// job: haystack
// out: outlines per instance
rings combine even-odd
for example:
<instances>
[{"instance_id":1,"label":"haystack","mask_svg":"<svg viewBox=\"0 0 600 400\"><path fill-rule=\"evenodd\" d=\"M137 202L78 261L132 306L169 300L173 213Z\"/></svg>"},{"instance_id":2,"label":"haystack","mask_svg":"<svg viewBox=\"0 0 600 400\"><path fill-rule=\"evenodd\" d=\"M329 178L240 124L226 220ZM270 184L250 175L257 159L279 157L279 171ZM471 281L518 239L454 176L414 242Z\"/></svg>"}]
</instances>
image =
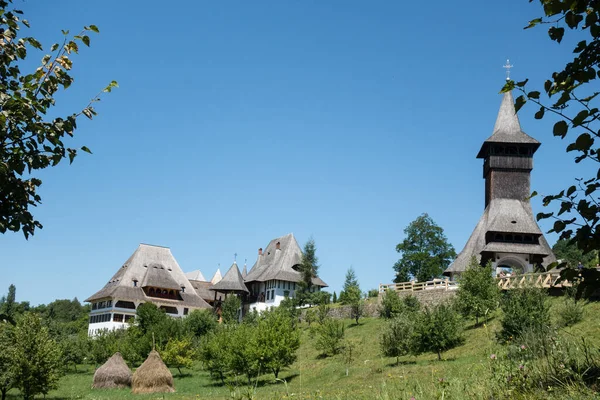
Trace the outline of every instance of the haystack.
<instances>
[{"instance_id":1,"label":"haystack","mask_svg":"<svg viewBox=\"0 0 600 400\"><path fill-rule=\"evenodd\" d=\"M158 352L152 349L147 359L144 362L135 372L132 379L132 393L138 393L174 392L174 381L171 373L162 360Z\"/></svg>"},{"instance_id":2,"label":"haystack","mask_svg":"<svg viewBox=\"0 0 600 400\"><path fill-rule=\"evenodd\" d=\"M132 373L119 352L117 352L110 358L99 368L96 371L94 375L92 388L122 388L131 386L132 377Z\"/></svg>"}]
</instances>

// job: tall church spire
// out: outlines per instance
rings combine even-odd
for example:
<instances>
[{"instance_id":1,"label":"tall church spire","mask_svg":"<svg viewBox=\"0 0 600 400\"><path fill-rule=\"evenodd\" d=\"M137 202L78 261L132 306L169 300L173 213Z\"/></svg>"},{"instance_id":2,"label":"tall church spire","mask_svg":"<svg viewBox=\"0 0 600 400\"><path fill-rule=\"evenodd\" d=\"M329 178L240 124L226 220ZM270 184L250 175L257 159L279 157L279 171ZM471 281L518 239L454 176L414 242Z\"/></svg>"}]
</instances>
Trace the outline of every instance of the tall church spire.
<instances>
[{"instance_id":1,"label":"tall church spire","mask_svg":"<svg viewBox=\"0 0 600 400\"><path fill-rule=\"evenodd\" d=\"M504 94L494 128L493 133L500 132L506 135L518 135L522 132L518 117L515 110L513 97L511 91L504 93Z\"/></svg>"}]
</instances>

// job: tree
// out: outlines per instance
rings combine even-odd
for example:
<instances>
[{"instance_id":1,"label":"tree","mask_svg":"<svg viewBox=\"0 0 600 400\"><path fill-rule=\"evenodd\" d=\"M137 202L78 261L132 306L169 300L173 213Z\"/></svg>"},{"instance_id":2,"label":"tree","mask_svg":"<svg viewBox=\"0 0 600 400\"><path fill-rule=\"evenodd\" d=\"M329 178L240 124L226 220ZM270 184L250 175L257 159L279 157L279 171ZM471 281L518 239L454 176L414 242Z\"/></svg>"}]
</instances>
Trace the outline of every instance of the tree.
<instances>
[{"instance_id":1,"label":"tree","mask_svg":"<svg viewBox=\"0 0 600 400\"><path fill-rule=\"evenodd\" d=\"M437 353L439 361L441 359L441 353L457 346L464 341L462 334L462 322L458 313L450 306L446 304L441 304L431 308L427 308L421 313L416 326L416 338L418 350L422 352L430 352Z\"/></svg>"},{"instance_id":2,"label":"tree","mask_svg":"<svg viewBox=\"0 0 600 400\"><path fill-rule=\"evenodd\" d=\"M313 278L317 277L319 267L318 263L318 259L316 255L316 247L314 239L311 236L304 246L303 252L300 265L299 270L302 276L302 280L299 284L302 291L306 292L310 290L312 286L312 282Z\"/></svg>"},{"instance_id":3,"label":"tree","mask_svg":"<svg viewBox=\"0 0 600 400\"><path fill-rule=\"evenodd\" d=\"M16 304L15 306L16 292L16 287L12 283L9 287L7 296L3 296L0 300L0 321L5 320L15 325Z\"/></svg>"},{"instance_id":4,"label":"tree","mask_svg":"<svg viewBox=\"0 0 600 400\"><path fill-rule=\"evenodd\" d=\"M14 362L16 386L26 400L31 399L37 394L46 395L52 389L56 388L61 375L62 365L62 355L57 344L49 335L47 328L43 326L40 318L34 314L28 313L18 320L14 333Z\"/></svg>"},{"instance_id":5,"label":"tree","mask_svg":"<svg viewBox=\"0 0 600 400\"><path fill-rule=\"evenodd\" d=\"M600 112L598 106L598 93L596 80L600 75L600 3L594 0L540 0L543 10L543 15L530 21L526 29L543 24L549 24L548 35L551 40L560 44L565 36L570 35L572 43L577 43L573 50L574 58L563 66L544 82L543 91L548 99L543 101L540 90L530 90L527 85L528 79L521 82L508 81L501 91L505 92L515 89L522 93L516 100L515 108L518 112L528 101L540 109L535 113L535 119L543 119L548 113L559 119L553 126L553 135L564 139L569 136L566 152L575 152L575 163L591 163L597 171L586 177L576 178L574 183L557 193L544 195L542 202L545 207L554 206L554 211L537 213L537 220L553 219L554 223L550 232L560 233L560 239L572 239L585 254L600 249L600 208L597 191L600 187L600 149L595 141L600 137ZM600 272L593 270L583 270L583 281L578 286L577 297L593 293L595 288L600 287ZM571 267L561 271L561 279L573 280L580 273Z\"/></svg>"},{"instance_id":6,"label":"tree","mask_svg":"<svg viewBox=\"0 0 600 400\"><path fill-rule=\"evenodd\" d=\"M381 351L384 356L396 358L396 365L399 365L399 357L411 354L416 355L418 351L415 324L415 317L409 313L403 313L390 320L385 327L380 337L380 347Z\"/></svg>"},{"instance_id":7,"label":"tree","mask_svg":"<svg viewBox=\"0 0 600 400\"><path fill-rule=\"evenodd\" d=\"M190 337L185 337L180 339L176 338L173 338L167 342L167 344L161 353L161 356L166 365L177 368L180 376L182 376L181 367L191 368L193 364L193 360L196 354L196 352L192 345L192 341Z\"/></svg>"},{"instance_id":8,"label":"tree","mask_svg":"<svg viewBox=\"0 0 600 400\"><path fill-rule=\"evenodd\" d=\"M7 323L0 322L0 388L1 400L5 400L7 392L16 385L15 357L13 344L14 342L14 338L12 326Z\"/></svg>"},{"instance_id":9,"label":"tree","mask_svg":"<svg viewBox=\"0 0 600 400\"><path fill-rule=\"evenodd\" d=\"M276 310L264 312L259 321L257 328L256 343L257 357L260 361L261 366L261 370L271 370L277 380L280 369L290 366L296 359L296 353L300 345L300 332L297 328L293 320L288 313L275 309Z\"/></svg>"},{"instance_id":10,"label":"tree","mask_svg":"<svg viewBox=\"0 0 600 400\"><path fill-rule=\"evenodd\" d=\"M36 190L43 182L32 172L56 165L67 157L71 163L78 153L78 149L65 147L64 139L74 136L78 118L82 116L92 119L96 114L92 104L100 100L100 94L96 95L82 111L63 117L48 118L59 91L68 89L73 81L70 71L73 65L71 56L79 51L79 44L90 45L89 32L99 32L95 25L86 26L80 34L70 37L68 31L63 31L64 39L62 44L54 43L50 49L50 54L44 55L40 67L29 73L21 73L20 66L31 50L43 51L42 45L36 38L21 35L22 28L29 27L29 22L21 17L22 11L12 8L12 0L0 0L0 29L3 37L0 61L0 92L4 94L0 100L1 115L0 120L0 233L22 231L26 238L34 234L35 228L42 228L42 224L32 216L29 207L41 204L41 198ZM118 85L114 81L102 91L109 92ZM91 153L89 149L83 145L80 150Z\"/></svg>"},{"instance_id":11,"label":"tree","mask_svg":"<svg viewBox=\"0 0 600 400\"><path fill-rule=\"evenodd\" d=\"M582 250L578 248L577 244L572 241L564 239L559 239L552 248L552 249L557 259L561 260L569 267L576 268L580 261L586 268L595 268L598 261L598 250L593 250L585 254L584 254Z\"/></svg>"},{"instance_id":12,"label":"tree","mask_svg":"<svg viewBox=\"0 0 600 400\"><path fill-rule=\"evenodd\" d=\"M437 226L433 220L425 213L409 224L404 231L406 238L396 246L396 251L402 255L400 259L395 263L394 268L396 272L395 282L404 282L409 281L411 276L420 281L426 281L440 276L456 256L456 253L452 245L448 243L441 227Z\"/></svg>"},{"instance_id":13,"label":"tree","mask_svg":"<svg viewBox=\"0 0 600 400\"><path fill-rule=\"evenodd\" d=\"M386 319L390 319L396 317L401 313L403 308L402 301L396 292L392 290L388 289L383 293L381 304L379 308L379 312L380 316Z\"/></svg>"},{"instance_id":14,"label":"tree","mask_svg":"<svg viewBox=\"0 0 600 400\"><path fill-rule=\"evenodd\" d=\"M355 319L356 325L360 324L359 323L359 318L363 315L364 311L364 301L359 287L351 287L345 292L345 298L346 304L350 305L350 318Z\"/></svg>"},{"instance_id":15,"label":"tree","mask_svg":"<svg viewBox=\"0 0 600 400\"><path fill-rule=\"evenodd\" d=\"M223 301L221 309L221 316L224 323L228 324L239 323L239 312L241 305L241 300L235 295L230 295Z\"/></svg>"},{"instance_id":16,"label":"tree","mask_svg":"<svg viewBox=\"0 0 600 400\"><path fill-rule=\"evenodd\" d=\"M346 292L351 288L356 288L360 286L357 279L356 274L352 266L347 270L347 271L343 288L340 294L339 299L342 304L347 304L346 296Z\"/></svg>"},{"instance_id":17,"label":"tree","mask_svg":"<svg viewBox=\"0 0 600 400\"><path fill-rule=\"evenodd\" d=\"M336 292L335 291L333 292L332 303L334 304L338 302L338 300Z\"/></svg>"},{"instance_id":18,"label":"tree","mask_svg":"<svg viewBox=\"0 0 600 400\"><path fill-rule=\"evenodd\" d=\"M500 298L500 291L495 280L492 275L492 267L490 262L484 267L480 266L476 258L472 257L469 265L465 271L460 275L459 286L457 293L456 303L459 309L464 316L474 316L476 319L476 325L479 325L479 317L486 315L490 312L494 311L498 306L498 302Z\"/></svg>"},{"instance_id":19,"label":"tree","mask_svg":"<svg viewBox=\"0 0 600 400\"><path fill-rule=\"evenodd\" d=\"M231 355L229 350L231 346L231 337L229 334L230 327L223 325L218 327L215 331L210 332L204 339L199 352L200 358L203 362L206 369L208 370L212 377L220 380L223 385L225 382L225 378L230 369L231 364L230 359Z\"/></svg>"},{"instance_id":20,"label":"tree","mask_svg":"<svg viewBox=\"0 0 600 400\"><path fill-rule=\"evenodd\" d=\"M157 331L156 327L163 323L167 318L165 311L158 308L155 304L151 303L145 303L140 305L137 309L136 314L136 322L142 334L151 333Z\"/></svg>"},{"instance_id":21,"label":"tree","mask_svg":"<svg viewBox=\"0 0 600 400\"><path fill-rule=\"evenodd\" d=\"M192 310L189 314L184 320L184 324L187 331L196 337L201 337L207 334L215 329L217 325L217 321L215 315L212 310Z\"/></svg>"}]
</instances>

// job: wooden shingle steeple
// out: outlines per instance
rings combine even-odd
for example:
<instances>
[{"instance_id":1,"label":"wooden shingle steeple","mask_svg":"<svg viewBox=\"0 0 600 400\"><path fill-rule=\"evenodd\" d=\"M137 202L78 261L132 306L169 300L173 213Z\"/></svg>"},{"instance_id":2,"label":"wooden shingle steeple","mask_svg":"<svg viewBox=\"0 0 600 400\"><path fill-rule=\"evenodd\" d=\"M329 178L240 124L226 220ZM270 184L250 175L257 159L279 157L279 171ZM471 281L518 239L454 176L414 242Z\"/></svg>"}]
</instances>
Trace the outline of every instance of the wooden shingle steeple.
<instances>
[{"instance_id":1,"label":"wooden shingle steeple","mask_svg":"<svg viewBox=\"0 0 600 400\"><path fill-rule=\"evenodd\" d=\"M505 92L492 134L483 144L476 158L483 159L483 177L485 181L485 209L484 213L464 248L444 274L452 276L459 274L466 269L473 255L482 265L490 261L496 269L506 267L522 272L532 272L538 265L545 266L556 260L534 217L529 200L530 192L530 173L533 168L533 156L541 143L523 132L515 110L512 92Z\"/></svg>"}]
</instances>

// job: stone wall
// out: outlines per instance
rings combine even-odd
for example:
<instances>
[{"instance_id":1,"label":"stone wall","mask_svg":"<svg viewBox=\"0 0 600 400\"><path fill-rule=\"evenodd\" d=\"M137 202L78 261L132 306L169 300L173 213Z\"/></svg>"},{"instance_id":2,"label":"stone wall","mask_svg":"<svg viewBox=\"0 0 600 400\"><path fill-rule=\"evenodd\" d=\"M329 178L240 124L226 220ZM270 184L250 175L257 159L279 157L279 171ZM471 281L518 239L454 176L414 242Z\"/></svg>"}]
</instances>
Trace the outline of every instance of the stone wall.
<instances>
[{"instance_id":1,"label":"stone wall","mask_svg":"<svg viewBox=\"0 0 600 400\"><path fill-rule=\"evenodd\" d=\"M405 297L411 295L415 296L419 300L422 305L429 306L433 306L448 301L456 295L456 290L441 290L427 290L411 292L412 291L406 291L398 292L399 297ZM379 305L381 301L381 294L376 301L365 303L363 317L379 317ZM350 318L350 306L342 306L338 307L330 307L328 315L333 318ZM304 319L306 308L301 313L301 319Z\"/></svg>"}]
</instances>

